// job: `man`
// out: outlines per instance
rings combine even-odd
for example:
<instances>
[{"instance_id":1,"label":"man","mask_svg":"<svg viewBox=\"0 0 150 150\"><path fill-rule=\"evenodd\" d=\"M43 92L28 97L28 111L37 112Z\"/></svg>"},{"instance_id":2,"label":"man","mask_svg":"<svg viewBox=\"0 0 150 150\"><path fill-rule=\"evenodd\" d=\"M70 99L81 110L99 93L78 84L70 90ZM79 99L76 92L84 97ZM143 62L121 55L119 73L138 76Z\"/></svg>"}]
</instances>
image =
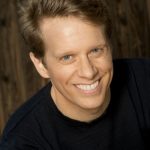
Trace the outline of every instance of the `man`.
<instances>
[{"instance_id":1,"label":"man","mask_svg":"<svg viewBox=\"0 0 150 150\"><path fill-rule=\"evenodd\" d=\"M116 60L113 65L112 60L111 33L111 22L106 7L101 0L20 0L18 4L21 29L26 42L30 47L30 57L39 74L44 78L50 79L50 83L41 90L17 111L10 119L4 131L0 146L0 150L28 150L32 149L47 150L120 150L131 150L129 149L143 150L148 149L148 141L150 134L150 89L150 60Z\"/></svg>"}]
</instances>

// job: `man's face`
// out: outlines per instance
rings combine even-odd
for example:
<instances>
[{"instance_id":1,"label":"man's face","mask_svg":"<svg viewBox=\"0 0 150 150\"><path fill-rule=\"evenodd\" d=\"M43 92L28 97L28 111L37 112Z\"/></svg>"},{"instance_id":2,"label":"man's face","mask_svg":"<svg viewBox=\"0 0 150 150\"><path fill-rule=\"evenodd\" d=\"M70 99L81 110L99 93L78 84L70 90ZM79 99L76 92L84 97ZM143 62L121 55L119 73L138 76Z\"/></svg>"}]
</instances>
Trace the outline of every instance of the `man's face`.
<instances>
[{"instance_id":1,"label":"man's face","mask_svg":"<svg viewBox=\"0 0 150 150\"><path fill-rule=\"evenodd\" d=\"M54 18L56 19L47 18L43 19L40 25L40 27L46 50L45 51L45 62L48 75L52 83L52 96L56 105L63 113L72 116L74 116L76 112L79 115L86 111L95 110L95 111L103 109L108 102L109 92L109 88L112 78L113 71L112 58L111 51L109 46L103 33L103 28L91 24L74 17L69 17L67 18Z\"/></svg>"}]
</instances>

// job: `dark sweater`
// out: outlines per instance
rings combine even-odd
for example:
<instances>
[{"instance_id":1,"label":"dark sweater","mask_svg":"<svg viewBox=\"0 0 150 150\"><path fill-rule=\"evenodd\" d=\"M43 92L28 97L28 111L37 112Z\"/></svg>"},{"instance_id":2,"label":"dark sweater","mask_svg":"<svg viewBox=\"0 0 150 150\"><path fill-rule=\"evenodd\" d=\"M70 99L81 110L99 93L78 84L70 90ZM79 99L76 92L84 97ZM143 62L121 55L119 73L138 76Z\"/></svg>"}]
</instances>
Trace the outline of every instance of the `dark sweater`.
<instances>
[{"instance_id":1,"label":"dark sweater","mask_svg":"<svg viewBox=\"0 0 150 150\"><path fill-rule=\"evenodd\" d=\"M8 122L3 134L2 139L0 145L0 150L143 150L150 149L150 60L129 60L114 60L114 75L113 80L111 86L111 101L107 110L102 116L95 120L89 123L81 122L69 118L61 114L55 105L49 93L50 93L51 84L50 83L42 89L34 96L29 100L20 108L14 113Z\"/></svg>"}]
</instances>

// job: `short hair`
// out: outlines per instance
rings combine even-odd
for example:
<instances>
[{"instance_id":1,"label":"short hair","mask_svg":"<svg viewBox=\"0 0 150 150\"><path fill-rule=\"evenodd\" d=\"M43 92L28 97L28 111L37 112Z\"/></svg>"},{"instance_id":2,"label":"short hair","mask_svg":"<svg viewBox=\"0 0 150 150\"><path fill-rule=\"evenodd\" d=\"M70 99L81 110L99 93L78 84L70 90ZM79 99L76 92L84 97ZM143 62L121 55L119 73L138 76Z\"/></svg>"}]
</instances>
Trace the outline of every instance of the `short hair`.
<instances>
[{"instance_id":1,"label":"short hair","mask_svg":"<svg viewBox=\"0 0 150 150\"><path fill-rule=\"evenodd\" d=\"M18 0L17 6L18 10L19 24L21 31L22 35L30 49L30 51L32 51L36 57L40 57L39 58L44 56L44 42L41 35L39 27L39 23L42 18L47 17L55 18L56 17L63 17L74 16L98 26L103 25L104 25L104 32L107 39L110 39L112 31L111 19L110 19L108 11L106 4L104 4L103 0Z\"/></svg>"}]
</instances>

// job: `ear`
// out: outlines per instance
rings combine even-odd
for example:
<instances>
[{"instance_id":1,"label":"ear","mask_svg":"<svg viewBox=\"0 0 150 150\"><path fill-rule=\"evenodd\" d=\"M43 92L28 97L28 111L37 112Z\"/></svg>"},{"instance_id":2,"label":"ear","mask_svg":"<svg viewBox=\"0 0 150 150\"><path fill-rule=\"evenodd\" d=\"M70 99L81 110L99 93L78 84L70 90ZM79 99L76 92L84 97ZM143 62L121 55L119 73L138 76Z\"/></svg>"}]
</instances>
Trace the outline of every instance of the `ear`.
<instances>
[{"instance_id":1,"label":"ear","mask_svg":"<svg viewBox=\"0 0 150 150\"><path fill-rule=\"evenodd\" d=\"M50 77L48 73L48 71L44 65L41 59L36 57L35 56L33 52L30 52L29 54L30 58L34 65L36 69L40 75L41 76L44 78L50 78Z\"/></svg>"}]
</instances>

